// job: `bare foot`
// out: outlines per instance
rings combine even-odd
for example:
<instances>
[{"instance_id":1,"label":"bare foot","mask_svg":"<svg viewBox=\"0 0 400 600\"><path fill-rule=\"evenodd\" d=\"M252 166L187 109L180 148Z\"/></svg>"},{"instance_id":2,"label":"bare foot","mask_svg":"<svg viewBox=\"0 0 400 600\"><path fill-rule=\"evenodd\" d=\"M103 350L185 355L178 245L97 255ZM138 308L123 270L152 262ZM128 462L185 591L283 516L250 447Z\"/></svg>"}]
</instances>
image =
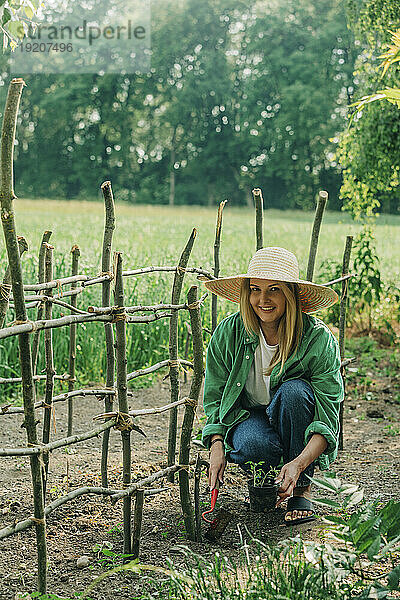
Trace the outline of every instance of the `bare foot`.
<instances>
[{"instance_id":1,"label":"bare foot","mask_svg":"<svg viewBox=\"0 0 400 600\"><path fill-rule=\"evenodd\" d=\"M294 510L292 511L288 511L285 515L285 521L290 521L307 517L312 515L314 511L304 511ZM293 496L299 497L303 497L311 500L311 485L304 487L297 487L294 489Z\"/></svg>"}]
</instances>

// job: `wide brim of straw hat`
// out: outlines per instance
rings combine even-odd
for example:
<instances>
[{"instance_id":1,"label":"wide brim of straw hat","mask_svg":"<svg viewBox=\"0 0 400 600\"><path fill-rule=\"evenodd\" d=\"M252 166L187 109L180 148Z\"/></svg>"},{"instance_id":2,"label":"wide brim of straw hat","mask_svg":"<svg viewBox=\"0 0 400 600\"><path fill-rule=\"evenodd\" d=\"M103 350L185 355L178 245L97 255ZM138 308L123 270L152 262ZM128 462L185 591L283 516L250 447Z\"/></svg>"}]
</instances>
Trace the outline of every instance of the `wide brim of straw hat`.
<instances>
[{"instance_id":1,"label":"wide brim of straw hat","mask_svg":"<svg viewBox=\"0 0 400 600\"><path fill-rule=\"evenodd\" d=\"M263 278L260 273L255 277L254 275L244 274L220 278L212 280L208 280L204 277L198 277L204 282L206 287L213 293L233 302L239 303L241 286L244 279L272 279L275 281L279 281L291 283L296 283L298 286L302 312L308 313L312 313L331 306L339 300L339 296L335 291L328 287L310 282L305 280L281 278L268 276L268 272Z\"/></svg>"}]
</instances>

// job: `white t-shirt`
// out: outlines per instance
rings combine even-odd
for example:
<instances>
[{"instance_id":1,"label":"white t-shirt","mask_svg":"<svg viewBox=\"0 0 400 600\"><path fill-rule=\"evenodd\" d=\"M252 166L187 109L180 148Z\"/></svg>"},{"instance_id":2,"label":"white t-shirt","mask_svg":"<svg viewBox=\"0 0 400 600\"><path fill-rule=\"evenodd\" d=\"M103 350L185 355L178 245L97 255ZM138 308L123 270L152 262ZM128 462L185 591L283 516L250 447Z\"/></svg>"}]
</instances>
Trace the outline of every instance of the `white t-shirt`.
<instances>
[{"instance_id":1,"label":"white t-shirt","mask_svg":"<svg viewBox=\"0 0 400 600\"><path fill-rule=\"evenodd\" d=\"M273 357L279 345L268 345L260 328L259 336L260 342L255 351L254 360L249 372L245 385L246 396L247 398L246 407L263 406L267 406L271 401L269 389L270 389L270 376L262 375L270 364Z\"/></svg>"}]
</instances>

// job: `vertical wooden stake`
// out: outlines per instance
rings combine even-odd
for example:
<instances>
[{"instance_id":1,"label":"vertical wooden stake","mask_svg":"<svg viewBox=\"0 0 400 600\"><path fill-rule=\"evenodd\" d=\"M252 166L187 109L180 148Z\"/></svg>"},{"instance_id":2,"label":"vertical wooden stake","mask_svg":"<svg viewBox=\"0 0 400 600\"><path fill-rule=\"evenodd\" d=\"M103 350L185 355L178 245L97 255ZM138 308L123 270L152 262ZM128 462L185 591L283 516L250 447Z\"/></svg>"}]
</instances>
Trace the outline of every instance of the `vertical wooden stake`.
<instances>
[{"instance_id":1,"label":"vertical wooden stake","mask_svg":"<svg viewBox=\"0 0 400 600\"><path fill-rule=\"evenodd\" d=\"M197 456L194 474L194 508L195 514L196 536L196 541L200 542L202 541L201 524L200 493L201 468L204 461L201 458L200 453L198 453Z\"/></svg>"},{"instance_id":2,"label":"vertical wooden stake","mask_svg":"<svg viewBox=\"0 0 400 600\"><path fill-rule=\"evenodd\" d=\"M75 366L76 362L76 342L77 324L73 322L70 326L69 355L69 369L68 390L69 392L73 391L76 378ZM72 258L71 273L72 277L78 274L80 251L78 246L74 245L71 250ZM67 435L71 437L73 430L73 398L68 398L68 431ZM73 295L70 301L71 305L75 307L77 306L77 295ZM77 282L71 283L71 289L75 289L77 286Z\"/></svg>"},{"instance_id":3,"label":"vertical wooden stake","mask_svg":"<svg viewBox=\"0 0 400 600\"><path fill-rule=\"evenodd\" d=\"M27 322L27 316L24 298L23 283L13 208L13 201L15 197L13 185L13 153L17 115L24 82L21 78L11 80L5 107L1 138L1 180L0 193L1 217L9 264L16 317L17 321ZM46 532L40 455L31 455L30 462L34 502L34 509L38 562L38 591L42 594L46 593L47 563ZM38 441L36 427L36 419L34 405L34 385L32 369L32 362L29 333L18 335L22 382L25 423L28 441L29 445L37 445Z\"/></svg>"},{"instance_id":4,"label":"vertical wooden stake","mask_svg":"<svg viewBox=\"0 0 400 600\"><path fill-rule=\"evenodd\" d=\"M179 375L178 352L178 312L174 311L170 317L169 334L170 381L171 389L171 403L176 402L179 398ZM196 229L193 229L188 241L181 255L174 278L172 293L171 304L179 304L185 271L197 233ZM175 464L177 427L177 408L172 408L170 414L168 444L168 466ZM168 475L168 481L174 482L174 474Z\"/></svg>"},{"instance_id":5,"label":"vertical wooden stake","mask_svg":"<svg viewBox=\"0 0 400 600\"><path fill-rule=\"evenodd\" d=\"M112 241L113 233L115 229L115 214L113 193L110 181L105 181L101 187L105 204L105 221L103 241L102 260L102 274L111 273L111 263ZM114 388L115 366L114 337L112 323L105 323L104 325L106 348L106 388ZM108 428L103 434L102 446L101 471L102 487L108 487L108 475L107 471L110 430ZM102 282L102 307L108 307L111 303L111 280ZM104 396L105 413L111 412L113 408L113 396Z\"/></svg>"},{"instance_id":6,"label":"vertical wooden stake","mask_svg":"<svg viewBox=\"0 0 400 600\"><path fill-rule=\"evenodd\" d=\"M50 439L51 416L54 409L53 402L54 376L55 374L53 357L52 328L45 330L44 334L45 352L46 377L45 394L45 404L43 426L43 434L42 438L43 444L47 444ZM45 281L53 281L53 253L54 247L46 242L45 247ZM49 452L43 455L44 468L43 473L43 492L45 498L48 472L49 458ZM52 319L52 303L47 301L45 304L44 316L46 320ZM53 294L51 288L45 291L50 298Z\"/></svg>"},{"instance_id":7,"label":"vertical wooden stake","mask_svg":"<svg viewBox=\"0 0 400 600\"><path fill-rule=\"evenodd\" d=\"M2 284L0 284L0 329L3 328L6 315L8 307L9 300L9 296L11 291L11 278L10 269L8 265L5 273ZM24 252L28 250L28 245L24 237L18 235L19 256L20 254L20 258Z\"/></svg>"},{"instance_id":8,"label":"vertical wooden stake","mask_svg":"<svg viewBox=\"0 0 400 600\"><path fill-rule=\"evenodd\" d=\"M179 472L179 476L180 496L184 522L188 538L191 540L196 540L196 526L194 513L190 497L189 484L189 462L191 439L192 434L194 417L197 405L204 372L203 363L203 350L202 329L200 311L197 300L197 286L192 286L189 291L187 297L191 321L193 345L193 355L194 373L189 396L189 400L186 402L181 434L179 460L179 464L182 468Z\"/></svg>"},{"instance_id":9,"label":"vertical wooden stake","mask_svg":"<svg viewBox=\"0 0 400 600\"><path fill-rule=\"evenodd\" d=\"M345 346L345 336L346 314L347 308L348 286L349 281L348 279L342 282L342 289L340 301L339 333L339 344L341 360L342 362L344 360ZM343 257L342 270L342 276L348 275L350 260L353 238L352 236L347 236ZM339 435L339 449L343 451L343 428L344 406L344 399L340 406L339 421L340 430ZM341 367L341 372L344 384L345 384L345 368Z\"/></svg>"},{"instance_id":10,"label":"vertical wooden stake","mask_svg":"<svg viewBox=\"0 0 400 600\"><path fill-rule=\"evenodd\" d=\"M191 329L189 323L185 321L184 324L186 328L186 338L185 342L184 359L188 361L189 345L190 339L192 334ZM187 371L188 370L184 369L184 374L183 381L186 385L187 381Z\"/></svg>"},{"instance_id":11,"label":"vertical wooden stake","mask_svg":"<svg viewBox=\"0 0 400 600\"><path fill-rule=\"evenodd\" d=\"M136 491L135 505L134 510L134 525L133 532L132 549L132 553L131 560L139 558L140 548L140 540L142 523L144 500L144 490L142 489Z\"/></svg>"},{"instance_id":12,"label":"vertical wooden stake","mask_svg":"<svg viewBox=\"0 0 400 600\"><path fill-rule=\"evenodd\" d=\"M262 190L259 188L254 188L252 191L255 205L256 219L256 249L257 251L263 248L263 201Z\"/></svg>"},{"instance_id":13,"label":"vertical wooden stake","mask_svg":"<svg viewBox=\"0 0 400 600\"><path fill-rule=\"evenodd\" d=\"M227 200L220 202L218 209L217 216L215 239L214 246L214 267L213 274L215 278L218 278L220 270L220 262L219 258L220 246L222 223L222 216L223 210L227 202ZM212 331L213 333L217 325L217 295L212 293Z\"/></svg>"},{"instance_id":14,"label":"vertical wooden stake","mask_svg":"<svg viewBox=\"0 0 400 600\"><path fill-rule=\"evenodd\" d=\"M326 205L328 197L328 193L325 191L320 191L319 193L316 210L313 226L310 244L310 248L309 255L306 280L313 281L314 270L315 266L315 262L318 245L319 236L323 215Z\"/></svg>"},{"instance_id":15,"label":"vertical wooden stake","mask_svg":"<svg viewBox=\"0 0 400 600\"><path fill-rule=\"evenodd\" d=\"M128 415L129 411L127 397L127 368L126 345L126 315L124 307L124 298L122 268L122 256L120 252L115 253L116 260L115 262L116 266L114 300L116 308L115 317L116 341L116 360L117 382L117 395L119 410L123 415ZM129 487L131 480L131 444L130 440L131 430L129 428L121 430L123 461L123 487ZM131 496L126 496L123 501L124 543L124 554L131 554L131 545L132 541L131 526Z\"/></svg>"},{"instance_id":16,"label":"vertical wooden stake","mask_svg":"<svg viewBox=\"0 0 400 600\"><path fill-rule=\"evenodd\" d=\"M42 240L40 246L38 258L38 283L44 283L45 279L45 253L46 249L45 244L49 242L52 232L50 231L46 231L43 233ZM41 330L34 332L33 336L32 347L32 361L33 373L35 374L37 370L37 365L39 344L41 332ZM43 303L40 303L37 309L37 315L36 319L39 320L43 319L44 309ZM37 293L41 293L40 291Z\"/></svg>"}]
</instances>

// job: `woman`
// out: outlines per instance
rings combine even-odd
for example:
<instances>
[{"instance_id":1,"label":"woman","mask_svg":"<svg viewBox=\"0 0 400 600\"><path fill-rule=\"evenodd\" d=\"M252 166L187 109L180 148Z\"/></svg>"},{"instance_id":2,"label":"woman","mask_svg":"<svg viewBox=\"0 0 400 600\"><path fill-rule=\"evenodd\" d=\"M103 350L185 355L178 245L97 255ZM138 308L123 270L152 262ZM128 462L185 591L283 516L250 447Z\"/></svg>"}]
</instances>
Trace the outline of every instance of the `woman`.
<instances>
[{"instance_id":1,"label":"woman","mask_svg":"<svg viewBox=\"0 0 400 600\"><path fill-rule=\"evenodd\" d=\"M271 247L261 249L252 257L246 274L212 280L205 283L206 287L214 293L240 304L240 312L230 315L219 324L212 337L208 348L203 402L207 420L202 436L203 442L210 451L209 483L212 490L218 481L222 483L227 460L239 464L244 470L248 470L248 461L255 463L263 461L267 468L278 466L283 458L283 465L277 478L280 485L277 506L289 497L285 519L288 525L314 520L314 508L310 499L310 482L307 476L313 476L315 463L322 469L327 469L337 454L340 403L343 399L343 383L340 373L340 355L337 341L326 325L319 319L308 314L333 305L338 299L337 293L329 288L299 279L299 267L295 255L282 248Z\"/></svg>"}]
</instances>

